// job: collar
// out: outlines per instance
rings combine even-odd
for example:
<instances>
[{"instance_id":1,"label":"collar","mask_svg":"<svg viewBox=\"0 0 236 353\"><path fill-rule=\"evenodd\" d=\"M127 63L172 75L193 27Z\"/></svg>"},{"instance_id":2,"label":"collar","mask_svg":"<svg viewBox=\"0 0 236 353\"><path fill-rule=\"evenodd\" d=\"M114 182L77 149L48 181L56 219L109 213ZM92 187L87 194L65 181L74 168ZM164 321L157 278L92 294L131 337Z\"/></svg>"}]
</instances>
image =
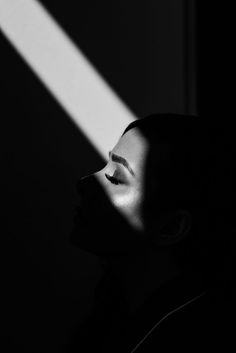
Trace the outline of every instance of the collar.
<instances>
[{"instance_id":1,"label":"collar","mask_svg":"<svg viewBox=\"0 0 236 353\"><path fill-rule=\"evenodd\" d=\"M123 324L123 339L127 348L127 352L134 352L138 347L155 329L163 320L167 319L171 315L194 302L206 294L208 290L207 286L201 278L195 278L189 275L184 275L170 281L154 292L150 297L133 315L129 315Z\"/></svg>"}]
</instances>

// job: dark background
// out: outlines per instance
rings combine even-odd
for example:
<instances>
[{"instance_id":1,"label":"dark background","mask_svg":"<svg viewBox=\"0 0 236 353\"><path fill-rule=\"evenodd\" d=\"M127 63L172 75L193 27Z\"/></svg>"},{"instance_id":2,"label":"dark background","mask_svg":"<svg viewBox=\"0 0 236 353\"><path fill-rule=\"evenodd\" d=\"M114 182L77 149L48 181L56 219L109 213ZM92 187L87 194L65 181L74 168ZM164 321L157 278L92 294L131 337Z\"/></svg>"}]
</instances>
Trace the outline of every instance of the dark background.
<instances>
[{"instance_id":1,"label":"dark background","mask_svg":"<svg viewBox=\"0 0 236 353\"><path fill-rule=\"evenodd\" d=\"M10 349L21 349L25 352L66 352L67 335L90 313L93 297L93 291L101 275L96 257L71 246L68 241L69 233L72 227L73 207L77 199L75 184L79 178L102 167L104 162L75 124L48 92L3 36L1 40L1 132L2 198L4 206L1 251L1 307L0 322L2 335L0 346L9 345ZM200 113L204 117L215 116L224 105L222 100L224 88L218 84L220 79L219 56L216 49L222 48L215 22L210 20L210 15L216 10L205 7L194 9L194 1L159 0L137 1L79 1L70 2L42 0L42 2L73 40L139 118L155 112ZM220 95L216 85L221 89Z\"/></svg>"}]
</instances>

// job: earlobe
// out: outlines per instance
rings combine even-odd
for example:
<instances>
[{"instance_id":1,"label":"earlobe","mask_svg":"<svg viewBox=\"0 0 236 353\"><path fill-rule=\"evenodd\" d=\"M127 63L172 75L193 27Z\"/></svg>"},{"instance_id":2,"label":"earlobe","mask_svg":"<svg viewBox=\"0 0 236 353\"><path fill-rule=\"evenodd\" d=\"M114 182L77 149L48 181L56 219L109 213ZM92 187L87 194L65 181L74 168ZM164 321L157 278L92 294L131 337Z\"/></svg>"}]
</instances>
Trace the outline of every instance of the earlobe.
<instances>
[{"instance_id":1,"label":"earlobe","mask_svg":"<svg viewBox=\"0 0 236 353\"><path fill-rule=\"evenodd\" d=\"M184 238L189 232L191 228L192 224L192 218L191 213L185 210L179 210L167 216L167 217L159 229L159 234L162 240L163 241L169 244L173 244L178 242Z\"/></svg>"},{"instance_id":2,"label":"earlobe","mask_svg":"<svg viewBox=\"0 0 236 353\"><path fill-rule=\"evenodd\" d=\"M187 235L189 232L192 226L192 216L190 212L185 210L179 210L178 212L181 217L181 219L180 232L181 232L183 237Z\"/></svg>"}]
</instances>

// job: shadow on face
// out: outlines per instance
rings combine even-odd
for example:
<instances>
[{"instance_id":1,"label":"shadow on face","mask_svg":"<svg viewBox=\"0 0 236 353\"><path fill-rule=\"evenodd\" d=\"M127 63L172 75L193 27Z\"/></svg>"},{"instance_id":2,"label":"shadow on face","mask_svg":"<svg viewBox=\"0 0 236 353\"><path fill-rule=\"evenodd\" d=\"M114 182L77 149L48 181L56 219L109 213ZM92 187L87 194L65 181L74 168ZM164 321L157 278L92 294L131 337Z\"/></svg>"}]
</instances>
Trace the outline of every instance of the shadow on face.
<instances>
[{"instance_id":1,"label":"shadow on face","mask_svg":"<svg viewBox=\"0 0 236 353\"><path fill-rule=\"evenodd\" d=\"M192 264L201 271L205 271L205 266L209 267L210 271L214 271L214 267L223 265L219 255L223 244L222 233L226 237L232 230L225 231L226 223L224 217L225 211L232 209L226 195L232 195L230 177L226 177L226 169L232 164L227 159L227 152L223 152L222 140L220 139L221 129L208 128L198 117L169 114L161 114L142 119L129 125L109 154L109 158L103 169L80 180L77 185L80 201L75 218L75 226L71 236L72 242L82 249L101 257L120 256L128 257L135 254L143 254L147 252L175 251L176 259L181 260L186 268L191 269ZM222 214L222 228L218 225Z\"/></svg>"},{"instance_id":2,"label":"shadow on face","mask_svg":"<svg viewBox=\"0 0 236 353\"><path fill-rule=\"evenodd\" d=\"M158 211L161 205L158 199L158 191L161 187L158 175L158 168L168 162L169 149L167 144L159 143L154 133L149 136L137 127L133 127L122 135L112 150L108 152L109 157L108 161L103 169L80 180L77 185L77 190L80 196L80 204L77 208L77 213L74 220L75 227L71 235L72 241L80 248L99 256L108 256L112 255L121 256L153 250L157 246L163 246L163 238L159 242L159 217ZM179 232L183 216L174 226L172 236L167 238L169 240L165 244L171 245L175 240L184 234L183 231ZM152 129L151 124L148 130Z\"/></svg>"}]
</instances>

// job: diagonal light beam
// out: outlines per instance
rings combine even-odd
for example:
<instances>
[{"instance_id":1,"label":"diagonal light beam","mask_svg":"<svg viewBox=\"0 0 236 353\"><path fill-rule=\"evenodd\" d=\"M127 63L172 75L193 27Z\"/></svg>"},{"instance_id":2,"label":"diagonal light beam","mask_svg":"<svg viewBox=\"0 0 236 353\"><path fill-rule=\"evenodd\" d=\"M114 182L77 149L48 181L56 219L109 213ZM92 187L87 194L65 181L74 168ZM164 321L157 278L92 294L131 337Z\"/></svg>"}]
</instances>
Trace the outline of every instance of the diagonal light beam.
<instances>
[{"instance_id":1,"label":"diagonal light beam","mask_svg":"<svg viewBox=\"0 0 236 353\"><path fill-rule=\"evenodd\" d=\"M55 98L76 124L83 132L103 157L107 156L107 152L114 145L128 123L137 118L117 95L114 91L89 62L88 60L39 2L35 0L0 0L0 29L13 46Z\"/></svg>"}]
</instances>

